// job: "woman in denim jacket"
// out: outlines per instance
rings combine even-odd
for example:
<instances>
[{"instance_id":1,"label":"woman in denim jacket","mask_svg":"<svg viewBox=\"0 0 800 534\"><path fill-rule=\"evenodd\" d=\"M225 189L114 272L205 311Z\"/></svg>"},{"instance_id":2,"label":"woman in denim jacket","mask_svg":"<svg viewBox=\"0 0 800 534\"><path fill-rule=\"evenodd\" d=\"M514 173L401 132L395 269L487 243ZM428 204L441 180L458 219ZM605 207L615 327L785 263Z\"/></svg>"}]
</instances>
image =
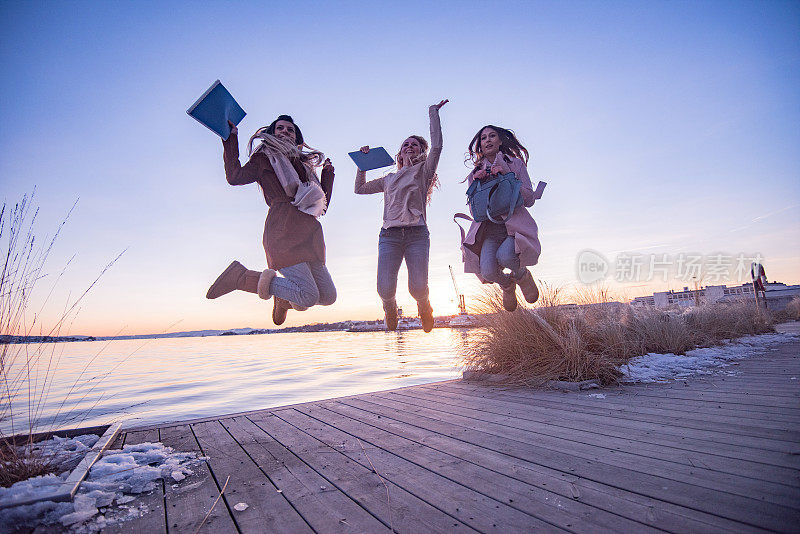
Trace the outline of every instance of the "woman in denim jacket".
<instances>
[{"instance_id":1,"label":"woman in denim jacket","mask_svg":"<svg viewBox=\"0 0 800 534\"><path fill-rule=\"evenodd\" d=\"M436 170L442 148L442 138L439 111L449 100L444 100L429 107L431 142L430 153L426 139L414 134L404 141L396 157L397 171L367 182L365 171L357 170L355 182L355 194L384 193L383 223L379 238L378 250L377 291L383 302L387 331L396 329L398 320L396 296L397 277L401 263L405 259L408 272L409 292L416 300L424 332L430 332L433 327L433 311L429 301L428 272L430 241L426 220L426 207L437 184ZM370 148L366 146L360 149L366 154Z\"/></svg>"}]
</instances>

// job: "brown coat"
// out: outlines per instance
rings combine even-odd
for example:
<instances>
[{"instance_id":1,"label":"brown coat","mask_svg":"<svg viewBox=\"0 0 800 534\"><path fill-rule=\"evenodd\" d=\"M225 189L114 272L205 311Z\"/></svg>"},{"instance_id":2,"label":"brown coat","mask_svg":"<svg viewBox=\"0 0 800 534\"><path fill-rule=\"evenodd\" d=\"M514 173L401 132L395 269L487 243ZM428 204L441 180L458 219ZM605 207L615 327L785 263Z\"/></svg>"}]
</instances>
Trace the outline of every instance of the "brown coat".
<instances>
[{"instance_id":1,"label":"brown coat","mask_svg":"<svg viewBox=\"0 0 800 534\"><path fill-rule=\"evenodd\" d=\"M260 186L269 209L265 223L263 243L269 268L278 269L305 262L325 262L325 246L322 228L316 218L300 211L291 204L292 199L286 195L266 155L259 152L254 154L244 166L240 165L238 138L232 134L223 143L224 150L223 154L226 178L230 185L243 185L256 182ZM321 177L321 184L329 205L333 186L334 176L333 171L323 170ZM300 160L291 160L300 177L305 177Z\"/></svg>"}]
</instances>

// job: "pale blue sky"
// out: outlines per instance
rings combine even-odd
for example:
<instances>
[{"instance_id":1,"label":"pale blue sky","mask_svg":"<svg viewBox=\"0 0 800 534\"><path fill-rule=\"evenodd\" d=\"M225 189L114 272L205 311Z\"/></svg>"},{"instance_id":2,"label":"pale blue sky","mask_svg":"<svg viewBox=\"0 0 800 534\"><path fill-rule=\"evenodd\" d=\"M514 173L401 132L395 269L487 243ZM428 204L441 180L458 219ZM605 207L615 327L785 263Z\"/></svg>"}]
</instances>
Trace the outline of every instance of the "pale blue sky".
<instances>
[{"instance_id":1,"label":"pale blue sky","mask_svg":"<svg viewBox=\"0 0 800 534\"><path fill-rule=\"evenodd\" d=\"M381 316L374 284L381 197L353 195L354 166L345 153L367 143L394 151L411 132L428 136L427 106L445 97L452 101L442 111L445 146L439 168L442 185L429 209L432 299L437 314L456 311L447 264L462 272L453 212L464 211L464 155L468 141L483 123L513 128L531 152L530 174L550 184L534 210L544 251L533 276L555 284L575 284L575 255L588 247L611 257L623 252L764 254L769 278L800 282L800 5L794 2L638 2L364 3L295 4L135 2L0 2L0 60L4 89L0 107L0 195L10 203L36 185L43 232L53 227L77 197L81 199L51 258L50 271L57 271L71 255L78 254L51 300L56 305L84 289L104 264L124 248L128 251L87 298L71 330L85 334L270 326L271 304L242 293L207 302L205 289L234 257L255 269L265 268L261 237L266 209L256 185L232 188L224 181L220 141L186 115L184 110L218 77L249 113L239 128L243 139L281 113L292 114L310 143L332 157L337 175L331 209L323 219L331 271L340 293L336 305L289 316L288 324ZM620 285L628 297L683 284L676 282ZM461 274L459 282L469 295L478 289L473 276ZM401 274L399 301L413 309Z\"/></svg>"}]
</instances>

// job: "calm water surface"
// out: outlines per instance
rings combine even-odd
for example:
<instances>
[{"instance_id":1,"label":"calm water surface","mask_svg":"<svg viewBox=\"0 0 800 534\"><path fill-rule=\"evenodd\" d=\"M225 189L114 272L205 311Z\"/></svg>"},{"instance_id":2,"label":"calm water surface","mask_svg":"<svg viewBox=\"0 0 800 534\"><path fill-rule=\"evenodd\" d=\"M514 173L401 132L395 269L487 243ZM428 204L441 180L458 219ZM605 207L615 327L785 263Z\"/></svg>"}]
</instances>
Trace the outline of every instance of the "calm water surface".
<instances>
[{"instance_id":1,"label":"calm water surface","mask_svg":"<svg viewBox=\"0 0 800 534\"><path fill-rule=\"evenodd\" d=\"M45 429L105 424L123 419L126 427L225 414L394 388L455 378L460 375L457 345L466 340L470 332L442 328L427 334L421 331L352 333L348 332L300 333L70 343L54 344L52 348L59 360L49 393L40 408L39 427ZM14 402L14 412L17 416L14 431L25 430L26 421L19 416L28 413L28 394L24 391ZM32 374L31 384L42 386L47 362L42 361ZM8 418L0 424L4 433L12 432Z\"/></svg>"}]
</instances>

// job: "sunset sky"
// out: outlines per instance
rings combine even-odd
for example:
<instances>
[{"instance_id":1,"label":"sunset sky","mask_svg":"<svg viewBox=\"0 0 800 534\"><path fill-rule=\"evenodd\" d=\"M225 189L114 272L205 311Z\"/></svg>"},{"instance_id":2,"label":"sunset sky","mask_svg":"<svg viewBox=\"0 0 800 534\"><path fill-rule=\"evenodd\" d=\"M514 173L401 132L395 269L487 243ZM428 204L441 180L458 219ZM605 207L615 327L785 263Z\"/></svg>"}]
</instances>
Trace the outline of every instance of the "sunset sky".
<instances>
[{"instance_id":1,"label":"sunset sky","mask_svg":"<svg viewBox=\"0 0 800 534\"><path fill-rule=\"evenodd\" d=\"M286 325L382 317L375 281L382 198L353 194L355 167L346 153L368 143L394 152L410 133L428 136L427 107L445 97L451 100L441 113L445 145L438 169L441 185L427 211L431 238L430 294L436 315L458 312L448 266L453 265L469 305L480 288L474 276L463 274L454 212L465 211L465 153L469 140L484 123L512 128L531 153L529 173L549 186L531 212L539 225L543 252L533 276L555 286L577 287L576 258L588 248L611 262L608 286L626 298L690 284L675 273L680 258L731 259L762 256L769 279L800 284L800 4L796 2L408 2L388 3L0 2L0 69L4 88L0 105L0 198L11 205L36 187L37 235L51 235L77 198L79 202L52 251L30 314L56 285L38 320L47 328L67 303L85 290L108 262L125 251L82 302L78 316L60 333L106 335L239 327L270 328L272 303L242 292L206 301L207 287L233 258L258 271L266 267L261 238L267 208L256 185L230 187L224 179L221 141L184 112L214 80L221 79L248 114L239 127L244 164L248 136L283 112L294 116L308 142L334 160L336 179L331 207L321 220L326 236L328 263L340 297L333 306L290 313ZM632 257L647 265L652 257L670 263L668 280L618 271ZM398 295L401 306L416 313L402 267ZM704 275L701 284L744 282Z\"/></svg>"}]
</instances>

